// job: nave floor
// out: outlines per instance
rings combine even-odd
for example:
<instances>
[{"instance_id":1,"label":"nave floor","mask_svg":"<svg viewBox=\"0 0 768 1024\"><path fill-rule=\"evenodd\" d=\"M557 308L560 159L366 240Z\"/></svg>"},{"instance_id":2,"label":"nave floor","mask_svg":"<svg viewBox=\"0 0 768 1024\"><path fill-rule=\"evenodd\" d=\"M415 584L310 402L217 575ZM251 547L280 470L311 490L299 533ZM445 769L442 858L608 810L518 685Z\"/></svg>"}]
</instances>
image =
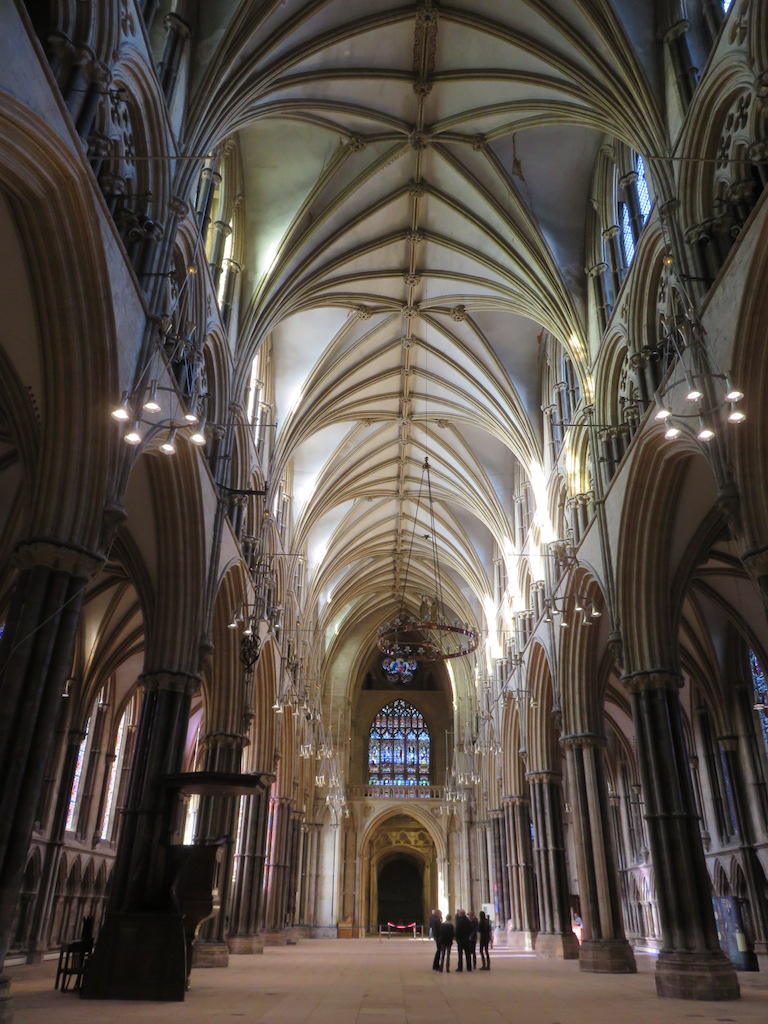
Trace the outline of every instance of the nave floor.
<instances>
[{"instance_id":1,"label":"nave floor","mask_svg":"<svg viewBox=\"0 0 768 1024\"><path fill-rule=\"evenodd\" d=\"M636 976L588 975L580 972L577 962L547 961L501 949L493 950L491 972L456 973L454 950L451 974L432 972L433 943L402 938L390 940L313 940L286 947L267 948L263 955L231 957L229 968L193 970L191 988L184 1003L84 1002L74 993L53 990L56 962L9 968L14 1000L14 1024L155 1024L221 1024L240 1020L246 1024L481 1024L715 1024L764 1024L768 1018L768 973L739 973L742 997L738 1002L706 1003L658 999L655 994L653 957L639 955Z\"/></svg>"}]
</instances>

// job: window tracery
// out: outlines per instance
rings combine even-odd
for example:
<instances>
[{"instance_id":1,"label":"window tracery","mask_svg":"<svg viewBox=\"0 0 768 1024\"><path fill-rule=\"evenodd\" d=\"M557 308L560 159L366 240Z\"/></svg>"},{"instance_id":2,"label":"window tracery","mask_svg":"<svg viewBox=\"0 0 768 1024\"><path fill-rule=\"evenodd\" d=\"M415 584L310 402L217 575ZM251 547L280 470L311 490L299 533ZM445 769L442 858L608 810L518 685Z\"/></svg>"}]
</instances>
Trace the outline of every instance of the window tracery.
<instances>
[{"instance_id":1,"label":"window tracery","mask_svg":"<svg viewBox=\"0 0 768 1024\"><path fill-rule=\"evenodd\" d=\"M373 721L369 733L368 756L368 784L375 786L428 786L430 781L430 736L424 717L413 705L401 699L396 699L380 709Z\"/></svg>"}]
</instances>

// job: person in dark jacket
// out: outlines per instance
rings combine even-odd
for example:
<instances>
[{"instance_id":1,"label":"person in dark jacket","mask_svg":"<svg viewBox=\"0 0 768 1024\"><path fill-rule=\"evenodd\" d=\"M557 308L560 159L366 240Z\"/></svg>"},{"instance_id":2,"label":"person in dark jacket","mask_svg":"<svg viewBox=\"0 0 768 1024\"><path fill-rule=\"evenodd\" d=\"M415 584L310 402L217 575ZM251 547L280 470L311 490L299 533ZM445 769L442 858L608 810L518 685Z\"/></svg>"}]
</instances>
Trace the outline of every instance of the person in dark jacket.
<instances>
[{"instance_id":1,"label":"person in dark jacket","mask_svg":"<svg viewBox=\"0 0 768 1024\"><path fill-rule=\"evenodd\" d=\"M470 956L470 937L472 928L470 920L463 909L459 909L456 916L455 935L458 953L458 964L457 971L463 971L463 960L466 960L466 969L471 972L472 966Z\"/></svg>"},{"instance_id":2,"label":"person in dark jacket","mask_svg":"<svg viewBox=\"0 0 768 1024\"><path fill-rule=\"evenodd\" d=\"M472 911L469 916L471 926L471 930L469 938L469 955L471 958L471 963L472 969L477 969L477 965L476 961L477 957L477 946L479 923L477 915Z\"/></svg>"},{"instance_id":3,"label":"person in dark jacket","mask_svg":"<svg viewBox=\"0 0 768 1024\"><path fill-rule=\"evenodd\" d=\"M492 924L489 918L481 911L479 916L478 929L478 935L482 965L480 970L490 970L490 963L489 948L492 935Z\"/></svg>"},{"instance_id":4,"label":"person in dark jacket","mask_svg":"<svg viewBox=\"0 0 768 1024\"><path fill-rule=\"evenodd\" d=\"M450 972L450 955L455 933L453 924L450 915L447 915L440 929L440 949L438 954L436 954L437 970L442 971Z\"/></svg>"}]
</instances>

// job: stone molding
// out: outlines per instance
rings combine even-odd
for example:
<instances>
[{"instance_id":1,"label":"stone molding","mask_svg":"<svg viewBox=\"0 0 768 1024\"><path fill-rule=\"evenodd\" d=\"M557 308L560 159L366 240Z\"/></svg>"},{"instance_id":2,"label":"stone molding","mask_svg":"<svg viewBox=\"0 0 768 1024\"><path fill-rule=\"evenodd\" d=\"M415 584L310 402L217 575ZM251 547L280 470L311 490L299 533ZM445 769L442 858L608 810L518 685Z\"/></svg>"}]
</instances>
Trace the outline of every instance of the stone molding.
<instances>
[{"instance_id":1,"label":"stone molding","mask_svg":"<svg viewBox=\"0 0 768 1024\"><path fill-rule=\"evenodd\" d=\"M104 566L104 557L85 549L53 540L35 538L21 543L14 549L13 560L15 568L22 570L37 567L45 567L55 571L65 572L75 577L87 580L98 574Z\"/></svg>"},{"instance_id":2,"label":"stone molding","mask_svg":"<svg viewBox=\"0 0 768 1024\"><path fill-rule=\"evenodd\" d=\"M655 669L653 670L636 672L621 677L621 681L628 693L636 693L645 691L666 690L679 690L683 684L683 680L680 674L664 669Z\"/></svg>"}]
</instances>

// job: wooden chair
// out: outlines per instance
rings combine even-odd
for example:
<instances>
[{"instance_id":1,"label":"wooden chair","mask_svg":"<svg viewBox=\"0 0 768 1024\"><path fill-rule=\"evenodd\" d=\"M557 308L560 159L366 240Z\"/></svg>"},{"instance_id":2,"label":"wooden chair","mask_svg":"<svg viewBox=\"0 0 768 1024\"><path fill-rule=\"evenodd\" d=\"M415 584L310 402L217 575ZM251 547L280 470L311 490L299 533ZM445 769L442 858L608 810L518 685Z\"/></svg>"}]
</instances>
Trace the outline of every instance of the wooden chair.
<instances>
[{"instance_id":1,"label":"wooden chair","mask_svg":"<svg viewBox=\"0 0 768 1024\"><path fill-rule=\"evenodd\" d=\"M88 916L83 919L81 935L80 939L70 943L62 944L55 981L55 988L65 992L74 978L73 991L79 990L80 986L93 946L93 917Z\"/></svg>"}]
</instances>

